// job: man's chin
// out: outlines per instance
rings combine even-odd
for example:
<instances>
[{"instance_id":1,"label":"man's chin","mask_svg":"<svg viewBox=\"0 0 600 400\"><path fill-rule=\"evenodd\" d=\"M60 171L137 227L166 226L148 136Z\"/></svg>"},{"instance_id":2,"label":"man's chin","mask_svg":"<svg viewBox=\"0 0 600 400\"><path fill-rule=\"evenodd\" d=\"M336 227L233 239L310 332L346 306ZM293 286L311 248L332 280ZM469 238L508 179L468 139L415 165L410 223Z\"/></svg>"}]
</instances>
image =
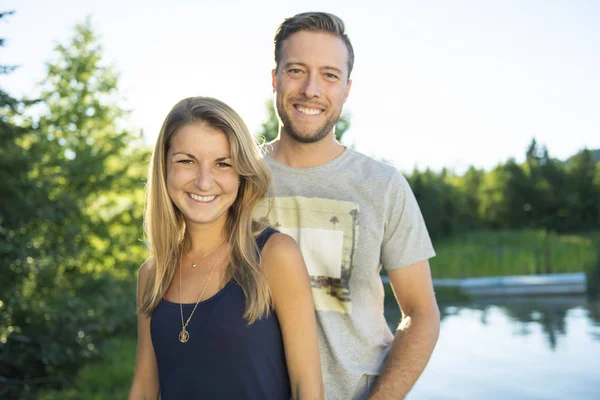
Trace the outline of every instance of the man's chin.
<instances>
[{"instance_id":1,"label":"man's chin","mask_svg":"<svg viewBox=\"0 0 600 400\"><path fill-rule=\"evenodd\" d=\"M294 131L288 133L291 138L298 142L304 143L306 144L315 143L320 141L327 137L327 133L324 134L320 132L314 133L301 133L295 132Z\"/></svg>"},{"instance_id":2,"label":"man's chin","mask_svg":"<svg viewBox=\"0 0 600 400\"><path fill-rule=\"evenodd\" d=\"M309 144L318 142L322 140L328 136L331 132L333 127L330 129L321 129L303 130L297 129L285 130L291 138L298 142Z\"/></svg>"}]
</instances>

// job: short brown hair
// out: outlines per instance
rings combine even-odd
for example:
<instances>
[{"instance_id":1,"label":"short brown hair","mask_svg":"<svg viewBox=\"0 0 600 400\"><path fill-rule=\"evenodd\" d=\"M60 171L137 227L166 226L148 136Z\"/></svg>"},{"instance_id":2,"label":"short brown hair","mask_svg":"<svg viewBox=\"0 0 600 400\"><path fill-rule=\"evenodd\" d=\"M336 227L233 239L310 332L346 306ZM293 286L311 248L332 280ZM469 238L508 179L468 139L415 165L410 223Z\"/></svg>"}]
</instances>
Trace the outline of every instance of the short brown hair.
<instances>
[{"instance_id":1,"label":"short brown hair","mask_svg":"<svg viewBox=\"0 0 600 400\"><path fill-rule=\"evenodd\" d=\"M276 70L278 70L279 64L281 57L281 48L284 41L293 34L300 31L321 32L326 32L342 39L346 45L348 52L348 80L352 71L354 62L354 51L352 45L348 36L345 32L345 26L343 21L335 15L323 12L305 12L286 18L278 28L274 39L275 49L274 53L276 65Z\"/></svg>"}]
</instances>

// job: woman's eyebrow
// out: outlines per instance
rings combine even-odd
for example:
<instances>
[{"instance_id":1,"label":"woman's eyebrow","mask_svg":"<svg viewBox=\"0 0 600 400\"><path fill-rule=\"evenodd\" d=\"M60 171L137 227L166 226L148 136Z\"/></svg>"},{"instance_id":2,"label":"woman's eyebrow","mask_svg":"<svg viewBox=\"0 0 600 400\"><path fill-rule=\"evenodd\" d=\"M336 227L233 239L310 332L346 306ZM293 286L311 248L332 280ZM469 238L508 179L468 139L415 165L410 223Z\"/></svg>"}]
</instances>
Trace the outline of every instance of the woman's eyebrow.
<instances>
[{"instance_id":1,"label":"woman's eyebrow","mask_svg":"<svg viewBox=\"0 0 600 400\"><path fill-rule=\"evenodd\" d=\"M175 152L177 153L173 153L171 157L173 157L177 155L184 155L195 160L196 160L196 157L193 155L188 153L182 152Z\"/></svg>"}]
</instances>

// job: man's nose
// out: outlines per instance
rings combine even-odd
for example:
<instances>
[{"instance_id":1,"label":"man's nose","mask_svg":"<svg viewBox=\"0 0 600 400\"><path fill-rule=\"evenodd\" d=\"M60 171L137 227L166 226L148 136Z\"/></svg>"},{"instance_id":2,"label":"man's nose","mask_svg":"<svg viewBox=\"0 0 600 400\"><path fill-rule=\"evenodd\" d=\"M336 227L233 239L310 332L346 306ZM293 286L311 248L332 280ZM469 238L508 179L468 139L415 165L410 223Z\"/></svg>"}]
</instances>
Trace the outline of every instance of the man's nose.
<instances>
[{"instance_id":1,"label":"man's nose","mask_svg":"<svg viewBox=\"0 0 600 400\"><path fill-rule=\"evenodd\" d=\"M309 73L307 76L304 87L304 95L308 98L316 98L320 97L320 87L321 85L318 74L314 73Z\"/></svg>"}]
</instances>

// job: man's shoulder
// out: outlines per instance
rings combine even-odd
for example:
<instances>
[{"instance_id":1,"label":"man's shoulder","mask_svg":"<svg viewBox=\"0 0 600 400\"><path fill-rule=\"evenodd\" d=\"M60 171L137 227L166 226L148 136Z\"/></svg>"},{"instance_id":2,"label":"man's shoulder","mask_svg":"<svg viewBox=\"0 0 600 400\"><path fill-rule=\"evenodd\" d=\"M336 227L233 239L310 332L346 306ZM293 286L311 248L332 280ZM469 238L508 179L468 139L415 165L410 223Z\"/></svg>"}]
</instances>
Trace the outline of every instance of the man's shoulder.
<instances>
[{"instance_id":1,"label":"man's shoulder","mask_svg":"<svg viewBox=\"0 0 600 400\"><path fill-rule=\"evenodd\" d=\"M347 151L350 151L348 162L357 167L362 171L369 174L374 174L386 177L389 179L404 179L403 174L394 166L353 149L348 148Z\"/></svg>"},{"instance_id":2,"label":"man's shoulder","mask_svg":"<svg viewBox=\"0 0 600 400\"><path fill-rule=\"evenodd\" d=\"M395 170L393 166L366 154L351 148L347 148L347 151L349 151L349 157L353 157L357 160L380 168L386 169L390 169Z\"/></svg>"}]
</instances>

